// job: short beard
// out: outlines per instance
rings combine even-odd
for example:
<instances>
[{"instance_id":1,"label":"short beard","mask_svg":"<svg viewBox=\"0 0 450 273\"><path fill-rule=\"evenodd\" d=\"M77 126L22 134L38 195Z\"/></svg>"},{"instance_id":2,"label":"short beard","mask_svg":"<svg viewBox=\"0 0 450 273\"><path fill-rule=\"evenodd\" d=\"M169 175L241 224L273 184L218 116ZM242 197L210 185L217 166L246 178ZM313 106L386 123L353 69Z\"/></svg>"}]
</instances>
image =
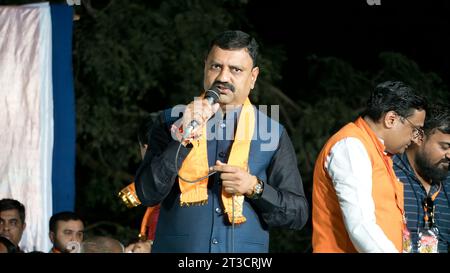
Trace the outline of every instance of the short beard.
<instances>
[{"instance_id":1,"label":"short beard","mask_svg":"<svg viewBox=\"0 0 450 273\"><path fill-rule=\"evenodd\" d=\"M423 179L432 183L437 183L441 182L446 179L446 178L448 174L448 168L444 168L444 169L438 167L439 164L444 162L446 161L445 159L440 161L436 164L431 163L423 152L418 152L416 155L415 160L415 164L417 168L417 172L420 174Z\"/></svg>"}]
</instances>

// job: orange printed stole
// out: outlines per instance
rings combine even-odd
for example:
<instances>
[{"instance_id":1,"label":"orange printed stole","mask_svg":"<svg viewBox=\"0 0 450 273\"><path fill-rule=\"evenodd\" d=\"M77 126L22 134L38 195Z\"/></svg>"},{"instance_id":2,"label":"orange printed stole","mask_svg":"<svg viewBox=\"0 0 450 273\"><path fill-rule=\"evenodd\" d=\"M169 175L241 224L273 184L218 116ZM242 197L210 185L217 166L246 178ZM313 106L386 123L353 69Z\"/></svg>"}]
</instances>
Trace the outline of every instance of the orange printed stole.
<instances>
[{"instance_id":1,"label":"orange printed stole","mask_svg":"<svg viewBox=\"0 0 450 273\"><path fill-rule=\"evenodd\" d=\"M236 132L227 164L240 167L248 172L248 161L250 146L253 135L255 124L255 115L254 108L247 97L243 105L239 118ZM203 126L201 136L196 140L192 141L193 147L183 163L179 172L180 176L188 180L195 180L201 177L207 176L209 172L209 168L207 148L206 126ZM181 192L180 201L180 206L198 205L202 205L206 203L208 199L207 191L208 177L196 183L188 183L179 178L178 180ZM234 195L234 216L233 213L233 195L226 193L222 188L221 196L224 210L230 223L244 223L246 219L243 214L243 209L244 195Z\"/></svg>"}]
</instances>

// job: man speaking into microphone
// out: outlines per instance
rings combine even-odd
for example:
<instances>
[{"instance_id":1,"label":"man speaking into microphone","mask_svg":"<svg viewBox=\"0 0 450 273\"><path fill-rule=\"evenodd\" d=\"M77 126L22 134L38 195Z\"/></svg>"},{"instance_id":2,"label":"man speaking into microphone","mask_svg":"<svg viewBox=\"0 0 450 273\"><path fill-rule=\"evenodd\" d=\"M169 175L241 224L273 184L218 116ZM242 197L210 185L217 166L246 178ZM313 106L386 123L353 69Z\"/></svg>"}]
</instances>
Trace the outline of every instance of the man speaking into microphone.
<instances>
[{"instance_id":1,"label":"man speaking into microphone","mask_svg":"<svg viewBox=\"0 0 450 273\"><path fill-rule=\"evenodd\" d=\"M225 31L212 40L205 60L204 75L204 94L186 106L182 118L172 109L162 111L154 126L150 140L150 147L136 175L136 192L143 205L151 206L162 204L152 252L215 252L269 252L269 227L284 227L292 229L301 229L308 219L308 206L297 164L296 155L289 137L283 126L260 111L252 105L248 97L256 82L259 72L257 61L258 45L254 38L241 31Z\"/></svg>"}]
</instances>

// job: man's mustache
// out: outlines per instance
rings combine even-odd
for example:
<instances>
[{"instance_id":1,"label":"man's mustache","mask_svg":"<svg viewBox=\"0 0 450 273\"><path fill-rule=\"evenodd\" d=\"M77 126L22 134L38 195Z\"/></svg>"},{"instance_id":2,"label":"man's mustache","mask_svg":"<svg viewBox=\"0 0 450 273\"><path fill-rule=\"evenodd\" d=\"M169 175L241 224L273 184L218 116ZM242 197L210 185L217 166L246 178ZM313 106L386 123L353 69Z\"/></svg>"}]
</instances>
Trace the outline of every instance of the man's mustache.
<instances>
[{"instance_id":1,"label":"man's mustache","mask_svg":"<svg viewBox=\"0 0 450 273\"><path fill-rule=\"evenodd\" d=\"M215 81L212 86L213 87L220 87L228 89L232 91L233 92L235 92L235 88L232 84L225 82L223 82Z\"/></svg>"}]
</instances>

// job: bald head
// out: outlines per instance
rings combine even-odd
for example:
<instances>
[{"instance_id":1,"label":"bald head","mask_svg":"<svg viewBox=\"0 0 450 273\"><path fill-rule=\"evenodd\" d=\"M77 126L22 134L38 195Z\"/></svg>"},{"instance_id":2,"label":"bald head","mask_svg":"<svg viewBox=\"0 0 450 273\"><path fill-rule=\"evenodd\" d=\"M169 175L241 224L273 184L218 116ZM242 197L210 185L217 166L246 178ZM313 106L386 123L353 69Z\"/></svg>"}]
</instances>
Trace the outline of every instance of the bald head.
<instances>
[{"instance_id":1,"label":"bald head","mask_svg":"<svg viewBox=\"0 0 450 273\"><path fill-rule=\"evenodd\" d=\"M124 246L117 240L109 237L101 236L95 236L89 238L82 242L81 248L81 252L84 253L123 253L124 251Z\"/></svg>"}]
</instances>

